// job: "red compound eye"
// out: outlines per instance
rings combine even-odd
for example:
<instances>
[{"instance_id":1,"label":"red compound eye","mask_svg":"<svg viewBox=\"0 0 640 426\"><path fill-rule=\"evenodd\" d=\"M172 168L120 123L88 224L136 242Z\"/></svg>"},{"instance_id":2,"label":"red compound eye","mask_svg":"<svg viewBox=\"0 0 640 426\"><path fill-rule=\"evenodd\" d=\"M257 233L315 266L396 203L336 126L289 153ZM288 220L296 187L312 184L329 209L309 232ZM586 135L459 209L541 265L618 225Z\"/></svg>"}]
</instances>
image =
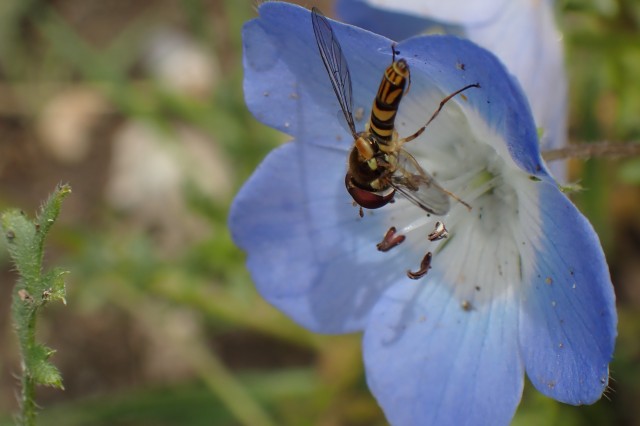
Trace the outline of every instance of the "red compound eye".
<instances>
[{"instance_id":1,"label":"red compound eye","mask_svg":"<svg viewBox=\"0 0 640 426\"><path fill-rule=\"evenodd\" d=\"M368 209L377 209L391 202L395 194L395 189L391 188L380 192L375 192L357 187L354 183L350 173L347 173L345 177L345 183L347 190L357 204L362 207Z\"/></svg>"}]
</instances>

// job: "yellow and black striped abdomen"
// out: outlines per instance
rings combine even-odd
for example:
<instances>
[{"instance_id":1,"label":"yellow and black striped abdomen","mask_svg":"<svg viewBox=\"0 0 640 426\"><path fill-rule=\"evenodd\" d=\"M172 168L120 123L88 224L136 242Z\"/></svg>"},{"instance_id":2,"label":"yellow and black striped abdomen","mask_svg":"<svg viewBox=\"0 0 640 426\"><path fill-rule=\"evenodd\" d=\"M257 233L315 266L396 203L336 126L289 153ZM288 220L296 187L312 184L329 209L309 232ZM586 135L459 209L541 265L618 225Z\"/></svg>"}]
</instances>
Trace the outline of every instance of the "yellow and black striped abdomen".
<instances>
[{"instance_id":1,"label":"yellow and black striped abdomen","mask_svg":"<svg viewBox=\"0 0 640 426\"><path fill-rule=\"evenodd\" d=\"M382 141L389 141L392 139L396 114L406 86L406 82L409 77L409 68L404 58L394 62L386 69L373 104L369 126L369 131L378 139Z\"/></svg>"}]
</instances>

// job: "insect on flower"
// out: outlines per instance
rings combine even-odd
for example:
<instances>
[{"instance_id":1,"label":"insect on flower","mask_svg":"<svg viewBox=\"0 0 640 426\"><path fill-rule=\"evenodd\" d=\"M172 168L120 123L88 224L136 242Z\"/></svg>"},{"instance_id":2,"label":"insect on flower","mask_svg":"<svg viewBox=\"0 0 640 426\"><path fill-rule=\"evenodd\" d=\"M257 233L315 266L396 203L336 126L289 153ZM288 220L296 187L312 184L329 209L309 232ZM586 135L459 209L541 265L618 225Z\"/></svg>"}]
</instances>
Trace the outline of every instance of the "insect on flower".
<instances>
[{"instance_id":1,"label":"insect on flower","mask_svg":"<svg viewBox=\"0 0 640 426\"><path fill-rule=\"evenodd\" d=\"M396 51L392 45L392 62L385 71L372 107L370 119L361 133L356 131L353 115L352 82L347 62L329 22L317 8L312 8L312 24L319 51L339 103L354 140L354 145L349 156L345 184L348 192L359 206L369 209L377 209L391 202L397 192L428 213L443 215L448 213L450 207L449 196L471 209L469 205L454 194L441 187L433 177L421 167L415 158L402 148L404 144L418 138L437 116L447 102L455 96L472 87L480 88L478 83L468 85L445 97L425 125L409 136L400 139L395 128L395 120L400 102L410 83L410 73L408 64L405 59L395 59Z\"/></svg>"},{"instance_id":2,"label":"insect on flower","mask_svg":"<svg viewBox=\"0 0 640 426\"><path fill-rule=\"evenodd\" d=\"M358 133L340 128L347 121L335 120L336 95L328 90L326 70L313 43L324 44L323 55L333 58L333 80L348 81L340 47L360 84L353 84L353 128L369 131L370 111L358 122L360 100L373 101L384 69L391 64L390 40L369 31L323 19L301 7L282 2L266 2L259 8L260 16L243 26L244 93L248 108L260 121L293 137L270 153L237 194L229 215L230 232L237 245L247 253L247 265L259 293L271 304L308 330L329 335L363 331L362 344L366 381L390 424L406 426L476 424L480 426L509 425L519 403L527 374L533 386L547 396L569 404L589 404L598 400L607 386L616 333L615 297L604 254L594 229L559 188L540 157L539 139L529 104L519 85L496 57L468 41L450 36L418 36L399 43L393 63L405 59L411 70L411 87L394 123L402 137L420 128L444 96L470 83L480 82L482 90L467 90L468 102L456 97L418 139L402 146L445 187L473 206L474 215L447 195L451 210L443 217L432 217L399 195L367 220L356 219L343 183ZM346 83L335 83L341 100L350 98ZM282 82L295 82L300 97L290 98L291 86ZM405 133L401 121L414 124ZM386 169L390 180L397 172Z\"/></svg>"}]
</instances>

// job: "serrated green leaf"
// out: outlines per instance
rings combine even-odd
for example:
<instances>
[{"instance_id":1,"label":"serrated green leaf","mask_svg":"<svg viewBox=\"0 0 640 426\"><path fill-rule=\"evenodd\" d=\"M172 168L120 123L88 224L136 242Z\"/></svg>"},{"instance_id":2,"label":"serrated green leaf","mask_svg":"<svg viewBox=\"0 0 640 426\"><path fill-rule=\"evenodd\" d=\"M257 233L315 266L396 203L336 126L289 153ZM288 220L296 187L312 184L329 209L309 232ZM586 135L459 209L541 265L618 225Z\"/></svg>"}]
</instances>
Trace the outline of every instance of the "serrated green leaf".
<instances>
[{"instance_id":1,"label":"serrated green leaf","mask_svg":"<svg viewBox=\"0 0 640 426\"><path fill-rule=\"evenodd\" d=\"M41 344L35 344L29 352L28 363L28 370L35 384L55 387L58 388L63 389L61 374L55 366L49 362L49 359L56 351Z\"/></svg>"},{"instance_id":2,"label":"serrated green leaf","mask_svg":"<svg viewBox=\"0 0 640 426\"><path fill-rule=\"evenodd\" d=\"M2 227L7 243L8 250L17 270L27 283L36 282L40 273L41 255L35 236L36 232L34 224L25 216L24 212L13 209L2 214Z\"/></svg>"},{"instance_id":3,"label":"serrated green leaf","mask_svg":"<svg viewBox=\"0 0 640 426\"><path fill-rule=\"evenodd\" d=\"M62 378L60 372L54 365L47 361L41 361L41 362L34 364L31 371L32 377L34 381L37 385L41 385L48 386L60 389L64 389L62 382Z\"/></svg>"},{"instance_id":4,"label":"serrated green leaf","mask_svg":"<svg viewBox=\"0 0 640 426\"><path fill-rule=\"evenodd\" d=\"M37 237L42 244L46 235L58 216L60 211L62 202L66 196L71 193L71 187L65 184L63 185L59 185L56 189L42 206L38 215L35 226L38 233Z\"/></svg>"},{"instance_id":5,"label":"serrated green leaf","mask_svg":"<svg viewBox=\"0 0 640 426\"><path fill-rule=\"evenodd\" d=\"M55 268L48 272L42 280L44 289L42 291L41 296L42 302L53 301L62 301L66 306L66 291L64 278L69 272L59 268Z\"/></svg>"}]
</instances>

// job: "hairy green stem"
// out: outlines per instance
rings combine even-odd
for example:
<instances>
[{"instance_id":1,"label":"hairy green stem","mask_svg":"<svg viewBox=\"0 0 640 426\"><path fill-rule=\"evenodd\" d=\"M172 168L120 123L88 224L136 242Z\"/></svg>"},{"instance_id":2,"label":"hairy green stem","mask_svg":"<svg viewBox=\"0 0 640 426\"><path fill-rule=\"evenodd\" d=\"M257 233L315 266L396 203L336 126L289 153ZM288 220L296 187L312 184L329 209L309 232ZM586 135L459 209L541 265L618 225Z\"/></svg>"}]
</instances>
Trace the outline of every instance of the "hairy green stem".
<instances>
[{"instance_id":1,"label":"hairy green stem","mask_svg":"<svg viewBox=\"0 0 640 426\"><path fill-rule=\"evenodd\" d=\"M36 341L36 330L37 316L43 307L51 301L57 300L65 302L65 287L63 278L65 272L55 268L43 273L44 242L46 235L58 216L62 201L71 191L68 185L60 185L42 206L37 217L34 221L28 219L23 212L15 209L2 212L1 223L6 240L9 253L19 275L18 281L13 292L12 309L12 317L19 342L21 358L21 412L17 419L19 424L25 426L34 426L36 422L37 406L35 399L35 388L38 384L63 389L61 375L49 360L54 351Z\"/></svg>"},{"instance_id":2,"label":"hairy green stem","mask_svg":"<svg viewBox=\"0 0 640 426\"><path fill-rule=\"evenodd\" d=\"M30 350L35 344L35 335L37 315L36 310L32 310L28 323L26 333L26 340L22 345L22 375L21 410L20 421L22 425L27 426L35 425L36 414L35 389L36 384L29 368L29 364L25 359Z\"/></svg>"}]
</instances>

